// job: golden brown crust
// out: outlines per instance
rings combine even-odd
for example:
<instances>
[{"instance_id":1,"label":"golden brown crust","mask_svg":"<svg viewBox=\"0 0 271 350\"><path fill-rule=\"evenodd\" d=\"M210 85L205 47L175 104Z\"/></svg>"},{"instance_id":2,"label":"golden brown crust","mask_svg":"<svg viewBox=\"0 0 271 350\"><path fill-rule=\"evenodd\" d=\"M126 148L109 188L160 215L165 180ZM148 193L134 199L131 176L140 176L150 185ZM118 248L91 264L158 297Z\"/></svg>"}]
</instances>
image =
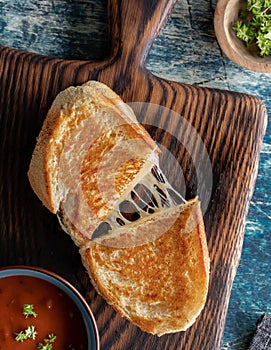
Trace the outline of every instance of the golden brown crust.
<instances>
[{"instance_id":1,"label":"golden brown crust","mask_svg":"<svg viewBox=\"0 0 271 350\"><path fill-rule=\"evenodd\" d=\"M38 138L37 144L34 150L28 173L29 180L33 189L46 207L54 213L58 210L60 202L65 194L58 182L58 173L60 165L60 160L65 145L79 125L87 121L92 134L89 136L94 140L103 134L106 129L112 129L117 128L122 125L129 125L131 129L130 135L124 135L128 140L132 134L132 137L141 139L144 143L144 154L142 155L145 160L152 151L157 152L158 148L147 132L137 121L135 116L130 108L124 104L120 97L104 84L94 81L90 81L81 86L75 87L70 87L59 94L54 101L47 115Z\"/></svg>"},{"instance_id":2,"label":"golden brown crust","mask_svg":"<svg viewBox=\"0 0 271 350\"><path fill-rule=\"evenodd\" d=\"M58 95L49 111L39 136L33 155L28 174L31 186L46 207L57 214L62 227L79 247L83 262L96 289L121 315L126 317L145 331L159 335L184 330L192 324L204 306L208 289L209 271L209 259L200 205L197 199L182 205L166 209L161 209L149 216L142 216L139 220L122 227L113 229L109 235L90 241L93 233L101 221L107 218L115 204L123 201L136 184L148 173L154 164L158 164L158 148L144 128L139 125L131 109L107 86L97 82L91 81L79 87L70 87Z\"/></svg>"},{"instance_id":3,"label":"golden brown crust","mask_svg":"<svg viewBox=\"0 0 271 350\"><path fill-rule=\"evenodd\" d=\"M208 287L209 273L209 259L203 223L198 200L190 204L168 209L166 214L158 217L148 225L148 221L138 225L138 233L141 229L146 233L161 226L167 220L177 219L172 226L158 238L151 242L133 247L123 248L118 248L111 245L106 245L106 240L101 244L93 242L81 250L82 260L89 273L90 277L100 294L122 315L126 317L146 332L160 335L185 330L193 323L205 304Z\"/></svg>"}]
</instances>

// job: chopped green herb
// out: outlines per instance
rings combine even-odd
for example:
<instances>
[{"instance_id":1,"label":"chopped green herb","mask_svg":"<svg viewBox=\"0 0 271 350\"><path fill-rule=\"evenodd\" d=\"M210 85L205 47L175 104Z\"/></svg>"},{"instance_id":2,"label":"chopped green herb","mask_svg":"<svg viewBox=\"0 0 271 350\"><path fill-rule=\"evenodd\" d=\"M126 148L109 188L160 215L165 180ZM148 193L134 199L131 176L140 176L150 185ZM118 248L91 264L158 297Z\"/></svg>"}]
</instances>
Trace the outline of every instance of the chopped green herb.
<instances>
[{"instance_id":1,"label":"chopped green herb","mask_svg":"<svg viewBox=\"0 0 271 350\"><path fill-rule=\"evenodd\" d=\"M21 331L18 333L16 333L16 335L15 339L18 343L19 341L22 342L27 339L27 337L25 333L23 332L25 331Z\"/></svg>"},{"instance_id":2,"label":"chopped green herb","mask_svg":"<svg viewBox=\"0 0 271 350\"><path fill-rule=\"evenodd\" d=\"M52 333L48 335L48 338L45 338L43 341L43 343L39 343L38 346L38 350L52 350L53 346L52 344L56 339L56 335L55 335Z\"/></svg>"},{"instance_id":3,"label":"chopped green herb","mask_svg":"<svg viewBox=\"0 0 271 350\"><path fill-rule=\"evenodd\" d=\"M47 344L48 342L51 343L55 341L56 339L56 334L55 336L52 332L51 334L49 334L47 339L44 339L44 340Z\"/></svg>"},{"instance_id":4,"label":"chopped green herb","mask_svg":"<svg viewBox=\"0 0 271 350\"><path fill-rule=\"evenodd\" d=\"M247 5L246 10L240 12L238 21L235 22L232 27L236 34L238 38L245 42L248 47L252 45L257 45L261 56L271 55L271 0L247 0Z\"/></svg>"},{"instance_id":5,"label":"chopped green herb","mask_svg":"<svg viewBox=\"0 0 271 350\"><path fill-rule=\"evenodd\" d=\"M16 335L15 340L18 341L22 342L27 339L31 339L35 340L35 339L37 332L35 331L35 327L32 325L25 330L26 331L21 331L18 333L16 333Z\"/></svg>"},{"instance_id":6,"label":"chopped green herb","mask_svg":"<svg viewBox=\"0 0 271 350\"><path fill-rule=\"evenodd\" d=\"M24 304L23 310L23 314L27 319L30 316L34 316L36 319L37 315L37 314L34 310L34 306L31 304Z\"/></svg>"},{"instance_id":7,"label":"chopped green herb","mask_svg":"<svg viewBox=\"0 0 271 350\"><path fill-rule=\"evenodd\" d=\"M37 331L35 330L35 326L31 325L25 330L14 334L16 335L15 340L18 342L22 342L25 340L30 339L34 340L36 339ZM43 342L38 344L37 347L38 350L52 350L53 348L53 344L52 344L56 339L56 335L52 333L50 333L47 338L43 339ZM34 310L34 306L31 304L24 304L23 309L23 315L27 318L30 316L37 317L37 313Z\"/></svg>"},{"instance_id":8,"label":"chopped green herb","mask_svg":"<svg viewBox=\"0 0 271 350\"><path fill-rule=\"evenodd\" d=\"M31 339L35 340L37 333L35 330L35 327L32 325L28 327L25 331L25 335L26 335L28 339Z\"/></svg>"},{"instance_id":9,"label":"chopped green herb","mask_svg":"<svg viewBox=\"0 0 271 350\"><path fill-rule=\"evenodd\" d=\"M52 350L52 346L53 348L52 344L45 344L45 345L41 343L39 343L38 346L38 350Z\"/></svg>"}]
</instances>

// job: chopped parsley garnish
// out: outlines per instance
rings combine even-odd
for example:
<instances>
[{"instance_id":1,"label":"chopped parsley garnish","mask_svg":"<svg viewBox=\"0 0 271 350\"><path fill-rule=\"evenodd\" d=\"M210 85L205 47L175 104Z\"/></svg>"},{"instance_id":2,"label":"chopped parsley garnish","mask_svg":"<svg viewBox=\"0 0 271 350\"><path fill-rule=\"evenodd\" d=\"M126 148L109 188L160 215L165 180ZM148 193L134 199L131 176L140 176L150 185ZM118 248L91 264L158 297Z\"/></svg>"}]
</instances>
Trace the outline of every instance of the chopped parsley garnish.
<instances>
[{"instance_id":1,"label":"chopped parsley garnish","mask_svg":"<svg viewBox=\"0 0 271 350\"><path fill-rule=\"evenodd\" d=\"M31 304L24 304L23 309L23 315L27 318L31 316L35 317L35 318L37 317L37 313L34 310L34 306Z\"/></svg>"},{"instance_id":2,"label":"chopped parsley garnish","mask_svg":"<svg viewBox=\"0 0 271 350\"><path fill-rule=\"evenodd\" d=\"M237 37L244 41L247 46L256 45L259 50L260 56L267 56L271 54L271 0L247 0L247 6L245 10L240 12L238 21L234 23L232 28L236 33Z\"/></svg>"},{"instance_id":3,"label":"chopped parsley garnish","mask_svg":"<svg viewBox=\"0 0 271 350\"><path fill-rule=\"evenodd\" d=\"M17 333L16 334L15 340L19 342L19 341L21 342L27 339L26 335L25 335L24 331L19 331L21 332Z\"/></svg>"},{"instance_id":4,"label":"chopped parsley garnish","mask_svg":"<svg viewBox=\"0 0 271 350\"><path fill-rule=\"evenodd\" d=\"M43 343L39 343L38 346L38 350L52 350L53 346L52 343L56 340L56 336L52 333L48 335L48 338L45 338L43 341Z\"/></svg>"},{"instance_id":5,"label":"chopped parsley garnish","mask_svg":"<svg viewBox=\"0 0 271 350\"><path fill-rule=\"evenodd\" d=\"M32 325L28 327L25 331L25 335L26 335L28 339L32 339L35 340L37 333L34 326Z\"/></svg>"},{"instance_id":6,"label":"chopped parsley garnish","mask_svg":"<svg viewBox=\"0 0 271 350\"><path fill-rule=\"evenodd\" d=\"M31 339L35 340L37 333L34 326L32 325L25 330L26 331L21 331L18 333L16 333L16 335L15 340L18 341L23 342L24 340Z\"/></svg>"},{"instance_id":7,"label":"chopped parsley garnish","mask_svg":"<svg viewBox=\"0 0 271 350\"><path fill-rule=\"evenodd\" d=\"M37 331L35 330L35 326L31 325L28 328L23 331L18 332L20 333L15 333L15 340L18 342L22 342L29 339L35 340L36 339ZM50 333L43 341L38 343L37 348L39 350L52 350L53 348L53 343L54 343L56 339L56 335L54 333ZM23 309L23 315L27 318L30 316L37 317L37 313L34 310L34 306L31 304L24 304ZM70 349L75 350L71 345L71 347L69 346Z\"/></svg>"}]
</instances>

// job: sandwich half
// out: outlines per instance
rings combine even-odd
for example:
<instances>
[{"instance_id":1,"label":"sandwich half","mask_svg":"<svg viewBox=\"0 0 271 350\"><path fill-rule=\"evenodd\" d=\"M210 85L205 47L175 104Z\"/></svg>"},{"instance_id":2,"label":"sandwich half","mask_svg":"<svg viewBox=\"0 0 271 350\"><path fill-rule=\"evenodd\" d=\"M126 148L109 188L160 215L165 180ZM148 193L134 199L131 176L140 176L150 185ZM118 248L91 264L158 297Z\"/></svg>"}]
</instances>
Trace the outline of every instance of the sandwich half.
<instances>
[{"instance_id":1,"label":"sandwich half","mask_svg":"<svg viewBox=\"0 0 271 350\"><path fill-rule=\"evenodd\" d=\"M196 199L191 202L170 208L146 218L127 228L121 228L110 235L90 242L81 249L82 260L96 289L117 311L146 332L159 335L181 331L184 331L194 323L204 306L208 290L209 272L209 260L204 228L199 201Z\"/></svg>"},{"instance_id":2,"label":"sandwich half","mask_svg":"<svg viewBox=\"0 0 271 350\"><path fill-rule=\"evenodd\" d=\"M39 135L32 157L28 174L30 183L34 191L46 207L61 218L72 223L72 228L69 232L75 242L79 246L90 239L94 230L109 213L117 200L131 190L137 182L149 172L153 165L158 163L158 157L159 149L148 133L138 122L133 112L128 105L123 102L120 97L104 84L94 81L90 81L81 86L70 87L57 95L46 117Z\"/></svg>"}]
</instances>

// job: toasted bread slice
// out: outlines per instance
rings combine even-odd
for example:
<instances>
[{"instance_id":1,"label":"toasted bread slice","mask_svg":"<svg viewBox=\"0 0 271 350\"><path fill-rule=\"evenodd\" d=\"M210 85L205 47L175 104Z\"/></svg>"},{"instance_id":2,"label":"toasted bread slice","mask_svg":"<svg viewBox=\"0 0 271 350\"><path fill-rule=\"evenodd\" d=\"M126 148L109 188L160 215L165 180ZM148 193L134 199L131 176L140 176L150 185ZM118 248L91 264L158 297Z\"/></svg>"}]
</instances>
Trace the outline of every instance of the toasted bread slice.
<instances>
[{"instance_id":1,"label":"toasted bread slice","mask_svg":"<svg viewBox=\"0 0 271 350\"><path fill-rule=\"evenodd\" d=\"M59 94L54 101L47 115L38 138L37 144L33 153L28 174L31 185L34 191L46 207L54 213L64 210L69 218L78 228L81 234L77 242L82 242L91 238L90 234L109 213L116 200L131 189L145 173L149 172L152 166L158 162L158 147L143 127L138 123L132 110L110 88L103 84L95 81L90 81L83 85L76 87L70 87ZM80 227L80 222L84 222L84 228ZM124 161L120 162L124 155Z\"/></svg>"},{"instance_id":2,"label":"toasted bread slice","mask_svg":"<svg viewBox=\"0 0 271 350\"><path fill-rule=\"evenodd\" d=\"M199 201L196 199L191 202L163 210L162 212L154 214L129 227L121 228L112 234L89 243L80 250L83 262L96 289L117 311L138 326L144 331L159 335L181 331L185 330L192 325L204 306L208 290L209 272L209 259L204 228Z\"/></svg>"}]
</instances>

